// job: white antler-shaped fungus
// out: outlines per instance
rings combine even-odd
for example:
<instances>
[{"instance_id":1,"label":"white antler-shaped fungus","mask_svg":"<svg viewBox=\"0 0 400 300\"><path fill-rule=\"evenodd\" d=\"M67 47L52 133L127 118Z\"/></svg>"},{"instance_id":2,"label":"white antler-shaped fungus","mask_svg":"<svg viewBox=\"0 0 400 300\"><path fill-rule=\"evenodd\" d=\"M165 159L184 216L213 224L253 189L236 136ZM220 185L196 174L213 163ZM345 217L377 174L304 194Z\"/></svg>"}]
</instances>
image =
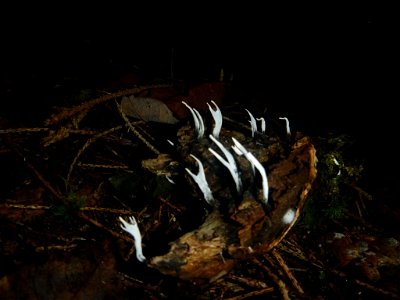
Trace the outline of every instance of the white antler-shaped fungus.
<instances>
[{"instance_id":1,"label":"white antler-shaped fungus","mask_svg":"<svg viewBox=\"0 0 400 300\"><path fill-rule=\"evenodd\" d=\"M238 151L240 151L257 169L261 175L262 179L263 195L264 203L267 204L269 191L268 180L265 169L264 168L259 161L255 158L253 154L245 149L243 145L238 142L233 136L232 139Z\"/></svg>"},{"instance_id":2,"label":"white antler-shaped fungus","mask_svg":"<svg viewBox=\"0 0 400 300\"><path fill-rule=\"evenodd\" d=\"M214 200L211 189L209 187L206 179L205 176L204 168L201 162L198 158L191 154L190 156L193 157L196 161L198 165L199 169L199 171L197 175L193 174L188 168L184 168L191 176L198 185L200 189L203 193L204 197L207 202L208 203L213 206L214 204Z\"/></svg>"},{"instance_id":3,"label":"white antler-shaped fungus","mask_svg":"<svg viewBox=\"0 0 400 300\"><path fill-rule=\"evenodd\" d=\"M213 118L215 123L214 126L212 134L216 139L218 139L222 126L223 119L222 114L219 108L215 102L213 101L211 101L214 105L216 109L215 110L211 107L209 103L207 103L208 106Z\"/></svg>"},{"instance_id":4,"label":"white antler-shaped fungus","mask_svg":"<svg viewBox=\"0 0 400 300\"><path fill-rule=\"evenodd\" d=\"M263 134L265 133L266 129L266 123L264 118L263 117L255 119L261 122L261 130Z\"/></svg>"},{"instance_id":5,"label":"white antler-shaped fungus","mask_svg":"<svg viewBox=\"0 0 400 300\"><path fill-rule=\"evenodd\" d=\"M286 131L288 136L292 135L291 134L289 122L288 118L284 117L281 117L278 119L285 120L286 124Z\"/></svg>"},{"instance_id":6,"label":"white antler-shaped fungus","mask_svg":"<svg viewBox=\"0 0 400 300\"><path fill-rule=\"evenodd\" d=\"M140 231L138 227L138 225L134 217L133 216L129 218L130 223L126 222L122 217L119 217L119 221L120 220L122 224L120 224L121 228L133 236L136 253L136 257L140 262L144 262L146 259L142 251L142 240Z\"/></svg>"},{"instance_id":7,"label":"white antler-shaped fungus","mask_svg":"<svg viewBox=\"0 0 400 300\"><path fill-rule=\"evenodd\" d=\"M242 187L241 181L239 175L239 174L236 163L233 156L216 138L211 135L210 134L210 139L219 147L225 156L227 160L226 160L220 156L217 152L210 148L209 149L210 152L229 170L234 181L235 182L237 191L240 192Z\"/></svg>"},{"instance_id":8,"label":"white antler-shaped fungus","mask_svg":"<svg viewBox=\"0 0 400 300\"><path fill-rule=\"evenodd\" d=\"M204 135L205 128L202 116L201 115L194 107L193 110L197 116L197 117L199 121L198 137L199 139L203 137Z\"/></svg>"},{"instance_id":9,"label":"white antler-shaped fungus","mask_svg":"<svg viewBox=\"0 0 400 300\"><path fill-rule=\"evenodd\" d=\"M238 156L242 156L244 153L235 145L231 146L231 147ZM250 161L250 163L252 168L253 176L255 173L255 167L253 163L253 162Z\"/></svg>"},{"instance_id":10,"label":"white antler-shaped fungus","mask_svg":"<svg viewBox=\"0 0 400 300\"><path fill-rule=\"evenodd\" d=\"M198 135L198 139L202 138L204 134L205 129L203 120L199 112L195 109L190 107L186 102L182 101L183 104L189 109L192 114L194 121L195 129Z\"/></svg>"},{"instance_id":11,"label":"white antler-shaped fungus","mask_svg":"<svg viewBox=\"0 0 400 300\"><path fill-rule=\"evenodd\" d=\"M257 130L257 125L256 120L252 114L251 114L249 110L245 109L248 113L250 117L250 121L249 121L251 125L252 137L254 137L254 134Z\"/></svg>"}]
</instances>

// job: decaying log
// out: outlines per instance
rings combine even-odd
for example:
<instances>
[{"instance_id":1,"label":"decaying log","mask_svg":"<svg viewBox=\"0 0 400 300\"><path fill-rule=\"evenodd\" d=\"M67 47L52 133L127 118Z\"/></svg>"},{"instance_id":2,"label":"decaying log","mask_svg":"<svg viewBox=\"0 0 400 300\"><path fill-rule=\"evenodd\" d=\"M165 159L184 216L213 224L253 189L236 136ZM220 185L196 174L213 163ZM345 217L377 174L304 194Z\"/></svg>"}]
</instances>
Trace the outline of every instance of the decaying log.
<instances>
[{"instance_id":1,"label":"decaying log","mask_svg":"<svg viewBox=\"0 0 400 300\"><path fill-rule=\"evenodd\" d=\"M302 138L293 145L287 155L269 167L268 177L269 181L271 205L266 206L249 193L245 192L240 202L233 211L225 215L215 208L208 216L203 224L195 230L187 233L171 244L170 251L165 255L153 257L149 265L157 269L164 274L170 275L189 280L205 280L212 281L226 274L235 266L238 261L245 259L256 253L266 253L278 245L295 223L300 214L317 173L316 166L317 161L315 148L308 138ZM273 143L270 147L275 147Z\"/></svg>"}]
</instances>

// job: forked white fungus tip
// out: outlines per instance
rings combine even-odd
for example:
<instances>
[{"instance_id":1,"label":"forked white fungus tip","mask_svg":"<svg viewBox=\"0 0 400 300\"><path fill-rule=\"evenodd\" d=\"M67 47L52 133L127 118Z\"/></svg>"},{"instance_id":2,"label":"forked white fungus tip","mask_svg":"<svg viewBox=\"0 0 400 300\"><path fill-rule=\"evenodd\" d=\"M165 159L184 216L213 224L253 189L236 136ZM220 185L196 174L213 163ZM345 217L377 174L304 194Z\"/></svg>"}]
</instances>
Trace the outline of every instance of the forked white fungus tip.
<instances>
[{"instance_id":1,"label":"forked white fungus tip","mask_svg":"<svg viewBox=\"0 0 400 300\"><path fill-rule=\"evenodd\" d=\"M222 126L223 119L222 114L219 108L216 103L212 100L211 102L213 103L216 109L215 110L211 107L209 103L207 103L208 106L214 120L214 126L212 134L216 139L218 139Z\"/></svg>"},{"instance_id":2,"label":"forked white fungus tip","mask_svg":"<svg viewBox=\"0 0 400 300\"><path fill-rule=\"evenodd\" d=\"M129 222L127 222L121 217L119 217L119 221L120 220L122 224L120 224L121 228L130 234L131 234L134 240L134 244L136 252L136 257L140 262L144 262L146 259L142 251L142 240L140 231L137 223L134 217L133 216L129 218Z\"/></svg>"},{"instance_id":3,"label":"forked white fungus tip","mask_svg":"<svg viewBox=\"0 0 400 300\"><path fill-rule=\"evenodd\" d=\"M250 120L249 121L251 126L252 136L253 138L254 136L254 134L257 130L257 124L255 119L253 115L251 114L249 110L245 109L249 115L250 116Z\"/></svg>"}]
</instances>

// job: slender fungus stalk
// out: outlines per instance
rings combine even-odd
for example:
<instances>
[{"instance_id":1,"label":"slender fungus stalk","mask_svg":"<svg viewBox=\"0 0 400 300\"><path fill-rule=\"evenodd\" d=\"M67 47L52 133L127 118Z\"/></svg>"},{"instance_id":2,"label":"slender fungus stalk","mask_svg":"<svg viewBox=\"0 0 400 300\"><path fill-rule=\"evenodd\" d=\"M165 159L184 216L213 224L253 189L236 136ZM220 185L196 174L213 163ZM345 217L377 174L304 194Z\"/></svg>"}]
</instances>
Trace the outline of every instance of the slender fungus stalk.
<instances>
[{"instance_id":1,"label":"slender fungus stalk","mask_svg":"<svg viewBox=\"0 0 400 300\"><path fill-rule=\"evenodd\" d=\"M257 130L257 124L255 119L252 114L251 114L249 110L245 109L248 113L250 117L250 121L249 121L251 125L252 137L254 137L254 134Z\"/></svg>"},{"instance_id":2,"label":"slender fungus stalk","mask_svg":"<svg viewBox=\"0 0 400 300\"><path fill-rule=\"evenodd\" d=\"M121 228L133 236L136 253L136 257L140 262L144 262L146 259L142 251L142 240L140 230L139 231L138 225L134 217L133 216L129 218L130 222L126 222L122 217L119 217L119 221L120 220L122 224L120 224Z\"/></svg>"},{"instance_id":3,"label":"slender fungus stalk","mask_svg":"<svg viewBox=\"0 0 400 300\"><path fill-rule=\"evenodd\" d=\"M192 109L186 102L182 101L182 102L190 111L192 115L193 116L195 129L198 135L198 139L202 138L204 133L204 123L200 114L196 109Z\"/></svg>"},{"instance_id":4,"label":"slender fungus stalk","mask_svg":"<svg viewBox=\"0 0 400 300\"><path fill-rule=\"evenodd\" d=\"M165 175L165 177L167 180L168 181L172 184L176 184L172 178L167 175Z\"/></svg>"},{"instance_id":5,"label":"slender fungus stalk","mask_svg":"<svg viewBox=\"0 0 400 300\"><path fill-rule=\"evenodd\" d=\"M238 156L242 156L243 154L235 145L233 146L231 146L231 147Z\"/></svg>"},{"instance_id":6,"label":"slender fungus stalk","mask_svg":"<svg viewBox=\"0 0 400 300\"><path fill-rule=\"evenodd\" d=\"M265 133L266 129L266 123L264 118L263 117L255 119L261 122L261 130L263 134Z\"/></svg>"},{"instance_id":7,"label":"slender fungus stalk","mask_svg":"<svg viewBox=\"0 0 400 300\"><path fill-rule=\"evenodd\" d=\"M335 157L333 157L333 162L336 164L334 165L340 166L340 164ZM340 168L337 174L338 177L341 173L341 171Z\"/></svg>"},{"instance_id":8,"label":"slender fungus stalk","mask_svg":"<svg viewBox=\"0 0 400 300\"><path fill-rule=\"evenodd\" d=\"M215 110L207 103L208 106L213 118L215 123L212 134L216 139L218 139L222 126L222 120L223 122L222 114L219 108L215 102L213 101L211 101L214 105L216 109Z\"/></svg>"},{"instance_id":9,"label":"slender fungus stalk","mask_svg":"<svg viewBox=\"0 0 400 300\"><path fill-rule=\"evenodd\" d=\"M242 186L238 171L237 166L232 154L224 147L222 143L219 142L216 138L211 135L210 134L210 139L219 147L225 156L227 160L223 158L216 152L213 149L209 148L209 151L230 171L231 175L235 182L237 191L240 192Z\"/></svg>"},{"instance_id":10,"label":"slender fungus stalk","mask_svg":"<svg viewBox=\"0 0 400 300\"><path fill-rule=\"evenodd\" d=\"M193 107L193 110L197 116L199 124L198 133L198 137L199 139L203 137L204 135L205 128L204 123L202 117L199 112L195 109Z\"/></svg>"},{"instance_id":11,"label":"slender fungus stalk","mask_svg":"<svg viewBox=\"0 0 400 300\"><path fill-rule=\"evenodd\" d=\"M233 136L232 139L238 151L242 152L245 156L255 167L259 172L262 178L263 194L263 199L265 204L269 203L268 202L268 197L269 191L268 180L265 169L264 168L261 164L253 155L253 154L246 150L243 145L238 142Z\"/></svg>"},{"instance_id":12,"label":"slender fungus stalk","mask_svg":"<svg viewBox=\"0 0 400 300\"><path fill-rule=\"evenodd\" d=\"M241 152L238 147L234 145L233 147L232 145L232 148L234 151L238 156L242 156L244 153ZM255 168L254 164L250 161L250 163L252 168L253 176L255 173Z\"/></svg>"},{"instance_id":13,"label":"slender fungus stalk","mask_svg":"<svg viewBox=\"0 0 400 300\"><path fill-rule=\"evenodd\" d=\"M286 124L286 131L288 136L291 136L290 125L289 127L289 122L288 118L285 117L281 117L278 119L285 120Z\"/></svg>"}]
</instances>

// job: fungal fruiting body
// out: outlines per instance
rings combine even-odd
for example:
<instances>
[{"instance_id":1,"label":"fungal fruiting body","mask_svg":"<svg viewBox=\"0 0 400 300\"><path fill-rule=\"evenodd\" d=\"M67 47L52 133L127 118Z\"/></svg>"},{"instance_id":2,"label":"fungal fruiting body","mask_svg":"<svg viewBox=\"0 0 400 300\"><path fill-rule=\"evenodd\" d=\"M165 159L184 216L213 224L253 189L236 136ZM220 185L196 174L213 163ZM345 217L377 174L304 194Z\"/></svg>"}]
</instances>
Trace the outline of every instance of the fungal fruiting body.
<instances>
[{"instance_id":1,"label":"fungal fruiting body","mask_svg":"<svg viewBox=\"0 0 400 300\"><path fill-rule=\"evenodd\" d=\"M281 117L278 119L284 120L286 124L286 130L287 136L290 136L291 134L291 132L288 118L286 117Z\"/></svg>"},{"instance_id":2,"label":"fungal fruiting body","mask_svg":"<svg viewBox=\"0 0 400 300\"><path fill-rule=\"evenodd\" d=\"M210 140L217 145L219 149L224 153L225 159L213 149L208 147L208 149L229 171L235 183L236 189L238 193L242 192L242 183L239 174L238 167L232 154L226 149L222 143L218 140L222 124L222 113L213 100L212 102L216 108L214 111L207 102L215 123L213 134L209 135ZM236 154L240 156L244 155L251 165L254 174L256 168L258 170L262 178L263 200L266 205L268 202L268 196L269 190L267 174L264 168L257 158L232 136L234 144L232 148ZM200 160L192 154L189 155L197 161L199 167L199 171L197 175L193 174L190 170L186 168L187 171L198 185L204 196L204 198L210 205L214 205L215 201L210 188L205 177L204 168ZM182 102L191 112L194 120L195 129L198 139L202 137L204 133L204 124L201 116L199 112L191 107L186 103ZM250 117L251 128L252 132L252 138L257 130L256 120L253 116L250 111L246 109L246 110ZM265 132L265 122L264 118L259 118L262 122L262 131Z\"/></svg>"},{"instance_id":3,"label":"fungal fruiting body","mask_svg":"<svg viewBox=\"0 0 400 300\"><path fill-rule=\"evenodd\" d=\"M120 224L121 228L133 236L136 253L136 257L140 262L144 262L146 259L142 251L142 240L140 231L138 227L138 225L134 217L133 216L129 218L129 223L125 221L122 217L119 217L119 221L120 220L122 224Z\"/></svg>"},{"instance_id":4,"label":"fungal fruiting body","mask_svg":"<svg viewBox=\"0 0 400 300\"><path fill-rule=\"evenodd\" d=\"M213 109L212 108L208 102L207 104L214 120L214 126L212 134L216 139L218 139L222 126L223 119L222 114L219 108L215 102L213 101L211 101L214 105L216 109L215 110Z\"/></svg>"},{"instance_id":5,"label":"fungal fruiting body","mask_svg":"<svg viewBox=\"0 0 400 300\"><path fill-rule=\"evenodd\" d=\"M223 159L218 153L211 148L209 148L209 151L230 171L231 175L234 180L236 186L237 192L241 192L242 188L241 179L240 181L239 172L237 166L232 154L217 140L211 135L210 134L210 139L219 147L227 159L227 160Z\"/></svg>"},{"instance_id":6,"label":"fungal fruiting body","mask_svg":"<svg viewBox=\"0 0 400 300\"><path fill-rule=\"evenodd\" d=\"M208 184L206 179L203 165L199 159L198 158L191 154L191 157L195 159L198 165L199 170L197 175L193 174L188 168L184 169L190 174L193 179L197 184L202 192L207 203L208 203L213 206L214 204L214 198Z\"/></svg>"},{"instance_id":7,"label":"fungal fruiting body","mask_svg":"<svg viewBox=\"0 0 400 300\"><path fill-rule=\"evenodd\" d=\"M197 186L206 202L212 206L212 210L204 215L204 222L194 230L186 233L171 243L170 250L166 254L152 258L149 265L156 268L164 274L180 277L182 279L207 279L212 281L231 270L237 262L244 259L253 253L266 253L278 244L294 224L315 178L316 173L315 164L316 160L314 147L306 137L295 142L288 152L286 140L275 136L266 136L265 118L254 118L250 111L246 110L250 117L251 133L246 136L243 132L229 129L221 130L222 114L216 104L212 102L215 108L207 104L215 122L212 133L204 136L204 125L200 113L184 103L192 113L195 130L185 125L178 130L177 153L184 163L191 164L195 159L198 169L197 175L188 168L185 169ZM255 169L261 176L262 188L256 184ZM264 134L255 136L257 129L257 121L261 121L261 130ZM286 122L287 134L291 134L287 118ZM270 199L274 200L272 204L268 204ZM263 167L269 165L268 171ZM232 180L236 185L229 184Z\"/></svg>"},{"instance_id":8,"label":"fungal fruiting body","mask_svg":"<svg viewBox=\"0 0 400 300\"><path fill-rule=\"evenodd\" d=\"M261 122L261 132L264 133L265 133L266 129L266 123L264 118L263 117L255 119Z\"/></svg>"},{"instance_id":9,"label":"fungal fruiting body","mask_svg":"<svg viewBox=\"0 0 400 300\"><path fill-rule=\"evenodd\" d=\"M249 123L250 121L251 127L252 137L254 137L254 135L257 130L257 125L256 120L249 110L246 109L247 113L249 114L250 118Z\"/></svg>"},{"instance_id":10,"label":"fungal fruiting body","mask_svg":"<svg viewBox=\"0 0 400 300\"><path fill-rule=\"evenodd\" d=\"M288 209L282 218L282 223L287 225L288 224L292 223L295 217L295 211L292 209Z\"/></svg>"},{"instance_id":11,"label":"fungal fruiting body","mask_svg":"<svg viewBox=\"0 0 400 300\"><path fill-rule=\"evenodd\" d=\"M190 111L194 120L195 129L198 134L198 139L202 138L203 137L205 128L204 127L204 123L202 118L199 112L195 109L189 106L186 102L182 101L182 102Z\"/></svg>"},{"instance_id":12,"label":"fungal fruiting body","mask_svg":"<svg viewBox=\"0 0 400 300\"><path fill-rule=\"evenodd\" d=\"M268 195L269 191L268 180L265 169L264 168L261 164L254 156L254 155L245 149L242 144L239 143L236 139L232 137L232 139L235 145L236 149L244 155L259 172L262 178L263 196L264 203L267 204L268 202Z\"/></svg>"}]
</instances>

